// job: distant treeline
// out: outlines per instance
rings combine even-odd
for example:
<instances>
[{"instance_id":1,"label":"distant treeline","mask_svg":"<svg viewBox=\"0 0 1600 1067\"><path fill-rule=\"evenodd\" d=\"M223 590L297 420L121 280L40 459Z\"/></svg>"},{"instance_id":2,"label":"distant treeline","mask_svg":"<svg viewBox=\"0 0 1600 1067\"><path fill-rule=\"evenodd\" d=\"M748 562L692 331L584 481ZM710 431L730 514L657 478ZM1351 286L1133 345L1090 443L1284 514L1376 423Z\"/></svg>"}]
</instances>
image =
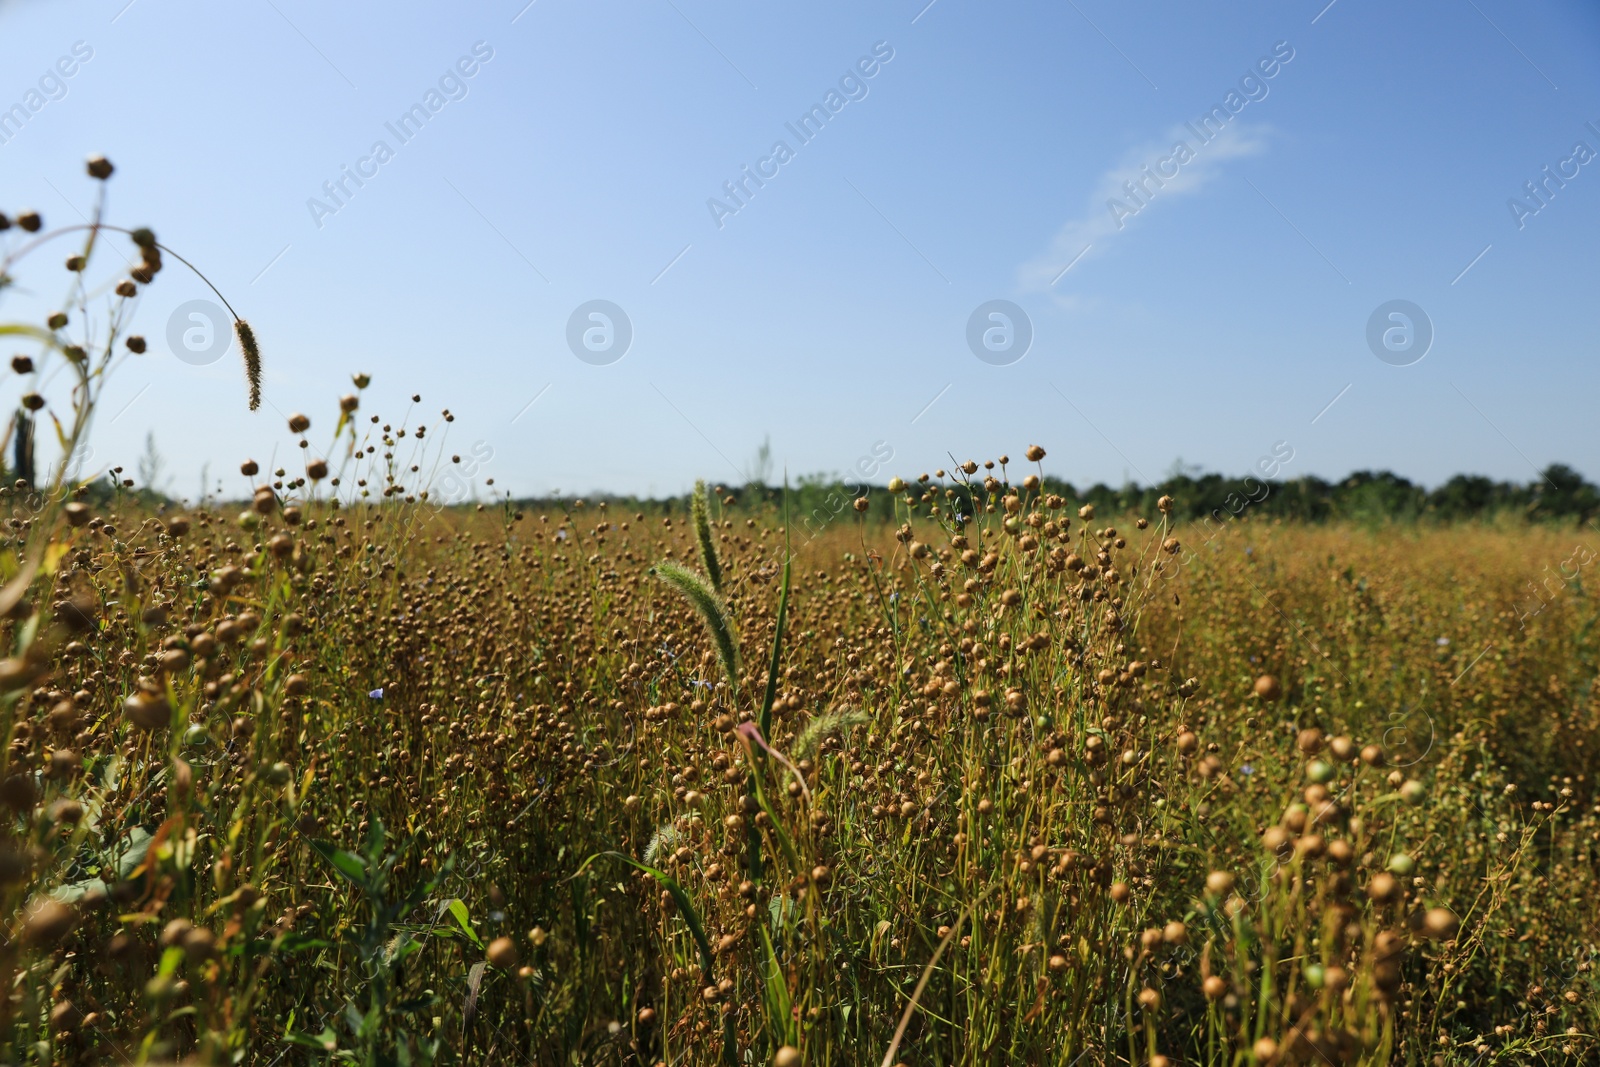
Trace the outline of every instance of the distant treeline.
<instances>
[{"instance_id":1,"label":"distant treeline","mask_svg":"<svg viewBox=\"0 0 1600 1067\"><path fill-rule=\"evenodd\" d=\"M1226 477L1215 474L1174 476L1151 488L1128 485L1118 490L1099 483L1079 493L1069 485L1051 486L1051 491L1113 510L1154 514L1158 498L1169 495L1174 501L1174 514L1182 518L1229 517L1244 513L1312 522L1335 520L1463 521L1515 516L1535 521L1582 523L1600 515L1600 489L1565 464L1552 464L1536 479L1524 484L1496 481L1484 476L1459 474L1431 491L1389 471L1358 471L1335 483L1310 475L1284 481Z\"/></svg>"},{"instance_id":2,"label":"distant treeline","mask_svg":"<svg viewBox=\"0 0 1600 1067\"><path fill-rule=\"evenodd\" d=\"M1600 519L1600 489L1567 465L1558 462L1527 483L1500 482L1478 475L1457 475L1432 490L1388 471L1358 471L1335 483L1312 475L1282 481L1255 475L1179 474L1147 487L1131 482L1116 488L1100 482L1084 488L1053 478L1045 478L1040 491L1060 495L1075 508L1090 502L1104 515L1133 514L1156 518L1161 497L1172 497L1172 517L1178 521L1223 520L1244 515L1308 522L1343 521L1455 522L1506 519L1576 525ZM796 530L814 533L837 521L858 518L852 506L858 496L872 497L875 503L861 518L872 523L895 520L895 513L884 505L888 487L834 475L806 475L789 486L786 502L783 487L756 482L714 488L725 517L780 516L786 508ZM1019 485L1033 465L1014 463L1009 471L979 469L969 477L910 481L899 496L932 492L939 503L968 515L987 500L986 479L994 479L997 494L1005 484ZM661 499L595 493L583 499L586 509L606 502L609 511L658 515L688 514L688 495ZM547 513L572 509L573 497L507 498L487 496L477 501L452 502L444 507L507 507ZM185 504L148 489L117 489L99 478L87 488L91 504L103 504L116 494L154 508L181 507ZM0 463L0 477L10 486L15 473ZM216 499L212 506L232 506Z\"/></svg>"},{"instance_id":3,"label":"distant treeline","mask_svg":"<svg viewBox=\"0 0 1600 1067\"><path fill-rule=\"evenodd\" d=\"M1244 515L1310 522L1337 521L1480 521L1508 517L1537 522L1580 524L1600 517L1600 489L1566 464L1553 464L1528 483L1501 482L1479 475L1457 475L1433 490L1388 471L1358 471L1336 482L1309 475L1287 480L1209 474L1172 476L1154 486L1096 484L1081 489L1067 482L1046 478L1042 488L1079 506L1090 502L1103 514L1157 515L1160 497L1171 496L1173 518L1191 521L1211 517L1219 521ZM815 532L832 521L854 519L853 498L868 494L881 498L887 489L834 476L805 476L789 488L787 507L795 527ZM999 478L1001 471L979 469L970 479L971 490L951 479L909 484L905 492L935 491L939 502L968 514L985 500L984 477ZM784 507L783 488L753 482L737 487L716 487L729 514L775 511ZM609 501L612 507L656 514L686 513L688 497L657 499L594 496L588 502ZM519 500L533 511L570 506L570 500ZM865 513L867 521L892 519L889 509L878 505ZM1008 474L1018 484L1032 465L1016 464ZM945 496L945 487L956 489L954 500Z\"/></svg>"}]
</instances>

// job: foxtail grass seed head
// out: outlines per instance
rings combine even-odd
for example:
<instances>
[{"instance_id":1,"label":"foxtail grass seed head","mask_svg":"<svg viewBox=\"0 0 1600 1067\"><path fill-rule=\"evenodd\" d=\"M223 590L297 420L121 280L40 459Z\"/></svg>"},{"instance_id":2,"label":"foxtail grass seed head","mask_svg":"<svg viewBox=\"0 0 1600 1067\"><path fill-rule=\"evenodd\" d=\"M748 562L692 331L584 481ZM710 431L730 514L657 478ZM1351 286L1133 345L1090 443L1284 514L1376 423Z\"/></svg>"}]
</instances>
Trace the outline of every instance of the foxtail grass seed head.
<instances>
[{"instance_id":1,"label":"foxtail grass seed head","mask_svg":"<svg viewBox=\"0 0 1600 1067\"><path fill-rule=\"evenodd\" d=\"M696 480L691 501L691 515L702 566L714 591L721 591L722 573L710 527L707 487L704 480Z\"/></svg>"},{"instance_id":2,"label":"foxtail grass seed head","mask_svg":"<svg viewBox=\"0 0 1600 1067\"><path fill-rule=\"evenodd\" d=\"M259 409L261 396L262 368L258 344L252 326L242 318L236 318L233 323L244 362L249 390L249 409L253 411Z\"/></svg>"},{"instance_id":3,"label":"foxtail grass seed head","mask_svg":"<svg viewBox=\"0 0 1600 1067\"><path fill-rule=\"evenodd\" d=\"M706 578L674 562L666 561L656 565L654 569L656 577L679 592L700 618L706 630L711 637L726 680L731 688L737 689L740 662L738 640L731 614L726 604Z\"/></svg>"}]
</instances>

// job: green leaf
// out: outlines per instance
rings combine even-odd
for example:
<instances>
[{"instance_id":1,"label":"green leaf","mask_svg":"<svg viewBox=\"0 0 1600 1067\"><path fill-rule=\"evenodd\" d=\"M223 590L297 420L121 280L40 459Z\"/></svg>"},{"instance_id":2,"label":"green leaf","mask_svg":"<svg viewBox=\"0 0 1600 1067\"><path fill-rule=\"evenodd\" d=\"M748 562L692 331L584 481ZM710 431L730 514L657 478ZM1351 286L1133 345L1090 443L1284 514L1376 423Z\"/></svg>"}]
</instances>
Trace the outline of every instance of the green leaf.
<instances>
[{"instance_id":1,"label":"green leaf","mask_svg":"<svg viewBox=\"0 0 1600 1067\"><path fill-rule=\"evenodd\" d=\"M25 324L9 323L0 325L0 336L23 336L38 340L56 349L62 347L51 332L38 327Z\"/></svg>"},{"instance_id":2,"label":"green leaf","mask_svg":"<svg viewBox=\"0 0 1600 1067\"><path fill-rule=\"evenodd\" d=\"M35 611L23 623L18 629L16 637L16 647L19 653L24 651L31 647L37 635L37 631L43 614Z\"/></svg>"},{"instance_id":3,"label":"green leaf","mask_svg":"<svg viewBox=\"0 0 1600 1067\"><path fill-rule=\"evenodd\" d=\"M795 1022L792 1015L790 995L767 928L763 925L760 930L766 957L763 976L765 998L767 1005L768 1022L782 1033L786 1043L792 1043L797 1037Z\"/></svg>"},{"instance_id":4,"label":"green leaf","mask_svg":"<svg viewBox=\"0 0 1600 1067\"><path fill-rule=\"evenodd\" d=\"M787 610L790 591L791 561L787 548L787 529L786 525L786 547L779 601L766 686L758 721L762 736L771 736L771 714L775 701L779 672L782 641L786 624Z\"/></svg>"},{"instance_id":5,"label":"green leaf","mask_svg":"<svg viewBox=\"0 0 1600 1067\"><path fill-rule=\"evenodd\" d=\"M337 1035L330 1029L325 1028L320 1034L316 1035L300 1032L290 1032L285 1034L285 1040L294 1045L316 1049L326 1052L333 1052L337 1047Z\"/></svg>"},{"instance_id":6,"label":"green leaf","mask_svg":"<svg viewBox=\"0 0 1600 1067\"><path fill-rule=\"evenodd\" d=\"M468 910L464 902L458 898L450 901L448 905L448 910L463 932L476 945L482 948L482 943L471 924Z\"/></svg>"},{"instance_id":7,"label":"green leaf","mask_svg":"<svg viewBox=\"0 0 1600 1067\"><path fill-rule=\"evenodd\" d=\"M126 833L116 849L116 868L120 878L127 879L143 862L149 850L153 835L142 827L135 826Z\"/></svg>"},{"instance_id":8,"label":"green leaf","mask_svg":"<svg viewBox=\"0 0 1600 1067\"><path fill-rule=\"evenodd\" d=\"M158 975L162 977L169 977L176 973L179 965L185 957L185 953L182 948L175 946L166 949L158 966Z\"/></svg>"},{"instance_id":9,"label":"green leaf","mask_svg":"<svg viewBox=\"0 0 1600 1067\"><path fill-rule=\"evenodd\" d=\"M283 936L276 945L276 950L281 953L290 954L316 949L332 947L332 943L326 940L315 938L299 933L292 932Z\"/></svg>"},{"instance_id":10,"label":"green leaf","mask_svg":"<svg viewBox=\"0 0 1600 1067\"><path fill-rule=\"evenodd\" d=\"M365 890L369 887L369 881L366 863L361 857L347 851L336 849L329 843L307 838L308 843L317 854L341 875L357 886Z\"/></svg>"}]
</instances>

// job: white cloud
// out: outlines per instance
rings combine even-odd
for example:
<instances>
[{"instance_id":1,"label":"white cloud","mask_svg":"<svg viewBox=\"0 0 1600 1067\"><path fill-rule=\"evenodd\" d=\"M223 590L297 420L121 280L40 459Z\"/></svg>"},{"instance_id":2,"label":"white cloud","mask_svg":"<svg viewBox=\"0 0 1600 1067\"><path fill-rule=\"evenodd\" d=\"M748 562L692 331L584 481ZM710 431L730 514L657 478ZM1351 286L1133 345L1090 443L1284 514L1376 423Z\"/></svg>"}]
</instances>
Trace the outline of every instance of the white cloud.
<instances>
[{"instance_id":1,"label":"white cloud","mask_svg":"<svg viewBox=\"0 0 1600 1067\"><path fill-rule=\"evenodd\" d=\"M1069 263L1074 274L1107 248L1129 227L1149 224L1148 209L1199 191L1217 177L1229 161L1263 152L1269 128L1232 122L1205 141L1188 125L1174 126L1165 137L1129 152L1119 164L1101 173L1081 215L1066 222L1055 234L1046 252L1018 267L1018 281L1026 292L1050 291Z\"/></svg>"}]
</instances>

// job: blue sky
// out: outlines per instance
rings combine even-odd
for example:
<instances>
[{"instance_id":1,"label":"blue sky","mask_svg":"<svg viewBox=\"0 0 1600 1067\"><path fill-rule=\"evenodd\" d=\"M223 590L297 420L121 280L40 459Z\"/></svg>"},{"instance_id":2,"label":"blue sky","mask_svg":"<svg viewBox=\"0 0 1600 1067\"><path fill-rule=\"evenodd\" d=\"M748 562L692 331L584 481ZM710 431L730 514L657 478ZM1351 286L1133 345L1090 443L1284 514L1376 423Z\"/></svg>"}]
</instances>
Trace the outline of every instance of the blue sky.
<instances>
[{"instance_id":1,"label":"blue sky","mask_svg":"<svg viewBox=\"0 0 1600 1067\"><path fill-rule=\"evenodd\" d=\"M1241 475L1282 441L1295 450L1285 475L1387 468L1431 485L1460 470L1522 481L1557 459L1600 479L1594 235L1600 231L1600 163L1582 163L1574 145L1600 150L1600 16L1593 4L1458 0L1201 4L900 2L737 5L696 0L469 4L0 0L0 108L44 102L0 136L0 211L37 207L52 225L76 221L92 200L83 157L104 152L119 168L109 188L113 221L147 225L211 276L262 339L267 403L249 414L236 354L202 367L179 361L164 340L174 310L209 293L171 264L141 299L135 323L153 349L119 371L94 434L95 463L131 465L152 430L180 494L193 495L203 461L239 492L238 461L292 456L284 417L303 410L325 431L353 371L373 374L367 409L394 416L419 392L425 421L449 406L451 450L487 449L481 474L516 492L679 492L695 478L738 479L767 435L779 471L846 470L885 445L894 452L880 479L1044 444L1050 471L1076 482L1160 479L1177 461ZM966 340L974 309L996 299L1016 304L1031 322L1032 347L1016 362L979 360ZM1421 361L1377 358L1366 337L1373 312L1397 298L1423 309L1434 337ZM622 359L583 361L568 345L569 318L592 299L622 308L633 336ZM64 246L25 261L0 317L40 313L65 289ZM748 169L770 175L738 205L723 190ZM1523 189L1546 168L1569 175L1536 202ZM79 41L93 52L67 79L47 80ZM816 105L827 121L806 141L790 128ZM391 130L415 104L427 121Z\"/></svg>"}]
</instances>

